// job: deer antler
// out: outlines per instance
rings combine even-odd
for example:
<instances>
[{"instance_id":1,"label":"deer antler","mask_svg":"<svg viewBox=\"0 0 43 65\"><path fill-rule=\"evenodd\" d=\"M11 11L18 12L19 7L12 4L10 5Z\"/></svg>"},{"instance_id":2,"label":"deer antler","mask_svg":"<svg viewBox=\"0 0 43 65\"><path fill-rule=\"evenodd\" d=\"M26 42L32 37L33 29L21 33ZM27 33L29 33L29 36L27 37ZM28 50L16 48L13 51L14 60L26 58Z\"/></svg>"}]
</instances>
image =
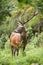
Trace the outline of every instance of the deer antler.
<instances>
[{"instance_id":1,"label":"deer antler","mask_svg":"<svg viewBox=\"0 0 43 65\"><path fill-rule=\"evenodd\" d=\"M17 13L19 14L16 14L14 18L16 19L17 23L19 23L23 24L21 21L22 16L25 14L26 8L23 12L22 14L20 10L20 12Z\"/></svg>"},{"instance_id":2,"label":"deer antler","mask_svg":"<svg viewBox=\"0 0 43 65\"><path fill-rule=\"evenodd\" d=\"M29 21L35 16L38 14L38 11L34 12L34 13L30 18L30 20L29 18L26 22L22 23L25 24Z\"/></svg>"}]
</instances>

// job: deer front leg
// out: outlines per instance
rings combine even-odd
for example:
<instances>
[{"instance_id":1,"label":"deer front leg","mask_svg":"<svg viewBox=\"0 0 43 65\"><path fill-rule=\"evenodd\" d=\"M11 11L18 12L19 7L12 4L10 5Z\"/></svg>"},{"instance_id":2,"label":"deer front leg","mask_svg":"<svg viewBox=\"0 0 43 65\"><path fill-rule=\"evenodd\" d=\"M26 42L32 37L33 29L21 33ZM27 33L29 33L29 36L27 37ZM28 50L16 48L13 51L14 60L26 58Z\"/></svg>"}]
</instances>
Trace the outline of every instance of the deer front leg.
<instances>
[{"instance_id":1,"label":"deer front leg","mask_svg":"<svg viewBox=\"0 0 43 65\"><path fill-rule=\"evenodd\" d=\"M19 53L19 49L17 49L17 57Z\"/></svg>"},{"instance_id":2,"label":"deer front leg","mask_svg":"<svg viewBox=\"0 0 43 65\"><path fill-rule=\"evenodd\" d=\"M13 46L11 46L11 47L12 57L13 55Z\"/></svg>"}]
</instances>

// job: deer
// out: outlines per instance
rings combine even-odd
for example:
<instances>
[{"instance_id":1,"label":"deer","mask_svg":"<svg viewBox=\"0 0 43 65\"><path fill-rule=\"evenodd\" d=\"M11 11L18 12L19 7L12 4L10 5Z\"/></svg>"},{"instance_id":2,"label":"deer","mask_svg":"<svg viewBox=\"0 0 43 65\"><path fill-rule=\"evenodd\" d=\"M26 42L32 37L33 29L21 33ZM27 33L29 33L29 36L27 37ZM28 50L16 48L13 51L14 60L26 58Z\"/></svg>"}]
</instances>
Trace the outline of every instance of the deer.
<instances>
[{"instance_id":1,"label":"deer","mask_svg":"<svg viewBox=\"0 0 43 65\"><path fill-rule=\"evenodd\" d=\"M27 38L26 31L24 25L25 24L20 23L20 20L18 23L18 27L14 30L15 31L11 33L10 38L10 42L12 53L12 55L16 56L15 55L16 53L18 57L19 51L19 47L21 44L22 41L23 45L22 43L23 47L23 51L24 51L27 43Z\"/></svg>"},{"instance_id":2,"label":"deer","mask_svg":"<svg viewBox=\"0 0 43 65\"><path fill-rule=\"evenodd\" d=\"M25 24L33 18L33 16L34 16L38 13L35 13L30 19L23 23L19 20L20 21L16 20L16 21L18 24L17 28L15 28L15 30L11 33L10 38L10 43L12 52L12 56L13 56L17 55L18 57L19 51L19 46L21 45L21 41L22 41L23 49L23 53L25 49L27 44L27 37L26 33Z\"/></svg>"}]
</instances>

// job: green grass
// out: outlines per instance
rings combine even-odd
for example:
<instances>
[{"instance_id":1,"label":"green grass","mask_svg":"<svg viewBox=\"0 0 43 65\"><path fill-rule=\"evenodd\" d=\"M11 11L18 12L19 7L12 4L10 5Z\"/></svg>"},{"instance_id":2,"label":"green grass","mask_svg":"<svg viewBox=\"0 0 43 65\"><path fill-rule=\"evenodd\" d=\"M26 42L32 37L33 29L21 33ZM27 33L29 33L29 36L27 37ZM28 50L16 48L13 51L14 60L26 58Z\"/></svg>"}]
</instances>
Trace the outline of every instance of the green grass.
<instances>
[{"instance_id":1,"label":"green grass","mask_svg":"<svg viewBox=\"0 0 43 65\"><path fill-rule=\"evenodd\" d=\"M43 62L43 48L41 47L39 48L35 48L31 50L25 51L26 52L26 56L23 56L21 51L19 52L19 56L16 56L12 58L11 51L10 49L6 50L7 49L3 50L0 50L0 64L3 65L1 64L8 65L30 65L32 63L36 62L40 64L41 65Z\"/></svg>"}]
</instances>

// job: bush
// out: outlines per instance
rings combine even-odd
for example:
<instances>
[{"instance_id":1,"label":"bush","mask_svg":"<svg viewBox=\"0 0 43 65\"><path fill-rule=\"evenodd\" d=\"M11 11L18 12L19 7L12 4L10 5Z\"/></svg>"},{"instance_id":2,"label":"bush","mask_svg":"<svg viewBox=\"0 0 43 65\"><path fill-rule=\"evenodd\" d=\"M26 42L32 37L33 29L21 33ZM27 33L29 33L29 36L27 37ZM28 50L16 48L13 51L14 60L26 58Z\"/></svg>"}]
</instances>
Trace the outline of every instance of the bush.
<instances>
[{"instance_id":1,"label":"bush","mask_svg":"<svg viewBox=\"0 0 43 65\"><path fill-rule=\"evenodd\" d=\"M5 46L5 42L6 42L8 38L7 35L3 34L2 33L0 40L0 48L2 48L2 50Z\"/></svg>"}]
</instances>

